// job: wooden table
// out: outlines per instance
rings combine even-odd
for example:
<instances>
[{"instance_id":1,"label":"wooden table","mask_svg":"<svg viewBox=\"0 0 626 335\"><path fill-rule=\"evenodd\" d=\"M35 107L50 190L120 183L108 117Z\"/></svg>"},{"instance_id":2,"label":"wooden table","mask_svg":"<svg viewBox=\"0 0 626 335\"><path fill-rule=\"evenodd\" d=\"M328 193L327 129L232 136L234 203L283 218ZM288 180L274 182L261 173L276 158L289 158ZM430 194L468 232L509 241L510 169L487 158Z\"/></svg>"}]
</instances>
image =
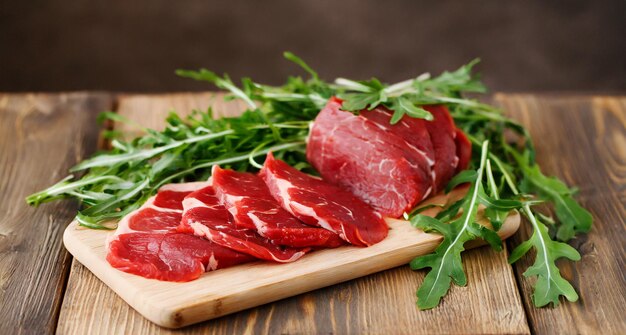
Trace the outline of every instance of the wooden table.
<instances>
[{"instance_id":1,"label":"wooden table","mask_svg":"<svg viewBox=\"0 0 626 335\"><path fill-rule=\"evenodd\" d=\"M504 252L498 253L486 247L468 251L464 256L469 283L467 287L454 287L438 308L428 311L418 311L415 306L415 291L425 272L413 272L405 266L262 306L184 329L179 332L226 334L251 333L378 333L382 334L405 333L585 333L626 334L626 208L626 97L559 94L496 94L492 100L529 128L537 145L538 159L546 173L559 176L569 183L580 186L580 202L593 213L595 220L592 232L571 242L583 255L578 263L563 262L559 264L565 277L573 283L581 298L577 303L563 303L556 308L533 308L530 298L530 282L521 275L532 259L527 257L513 267L507 264L508 251L530 232L525 225L508 243ZM183 112L215 105L219 115L235 113L240 107L235 103L224 104L213 93L150 95L118 95L94 92L61 94L0 94L0 317L1 333L124 334L175 332L157 327L140 316L69 255L62 245L60 234L76 213L77 204L69 201L46 204L37 209L28 207L23 200L26 195L46 187L66 176L68 168L97 150L99 127L96 122L97 112L114 110L145 125L157 127L170 108Z\"/></svg>"}]
</instances>

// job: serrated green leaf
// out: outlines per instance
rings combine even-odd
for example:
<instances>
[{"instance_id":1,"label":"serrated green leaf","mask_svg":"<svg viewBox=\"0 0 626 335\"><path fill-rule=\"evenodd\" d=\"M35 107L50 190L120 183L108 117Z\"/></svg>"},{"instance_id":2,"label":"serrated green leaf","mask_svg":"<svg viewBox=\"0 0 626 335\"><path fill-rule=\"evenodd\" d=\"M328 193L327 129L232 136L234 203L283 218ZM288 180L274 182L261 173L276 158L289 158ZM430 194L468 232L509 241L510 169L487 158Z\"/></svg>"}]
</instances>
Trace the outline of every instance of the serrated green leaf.
<instances>
[{"instance_id":1,"label":"serrated green leaf","mask_svg":"<svg viewBox=\"0 0 626 335\"><path fill-rule=\"evenodd\" d=\"M447 185L445 189L445 193L449 193L452 189L456 188L458 185L466 183L470 183L475 181L477 177L477 172L474 170L464 170L459 173L450 180Z\"/></svg>"},{"instance_id":2,"label":"serrated green leaf","mask_svg":"<svg viewBox=\"0 0 626 335\"><path fill-rule=\"evenodd\" d=\"M523 204L521 201L510 199L494 199L490 197L485 193L483 189L481 189L478 196L481 204L490 209L501 211L507 213L512 210L521 208Z\"/></svg>"},{"instance_id":3,"label":"serrated green leaf","mask_svg":"<svg viewBox=\"0 0 626 335\"><path fill-rule=\"evenodd\" d=\"M522 184L522 191L529 193L537 193L553 202L555 207L555 212L559 220L557 234L557 238L562 241L567 241L573 237L577 233L585 233L589 231L593 222L593 218L590 212L580 206L571 196L573 192L561 181L555 178L546 177L537 165L529 166L524 158L518 156L518 161L523 168L524 176L524 180Z\"/></svg>"},{"instance_id":4,"label":"serrated green leaf","mask_svg":"<svg viewBox=\"0 0 626 335\"><path fill-rule=\"evenodd\" d=\"M468 227L468 231L475 236L481 238L488 243L491 247L497 251L502 251L502 241L498 234L493 230L474 222Z\"/></svg>"},{"instance_id":5,"label":"serrated green leaf","mask_svg":"<svg viewBox=\"0 0 626 335\"><path fill-rule=\"evenodd\" d=\"M536 248L537 253L534 264L527 269L524 273L525 277L535 276L537 277L532 298L536 307L541 307L551 303L558 305L560 296L564 296L570 301L575 301L579 298L571 284L561 277L559 269L556 265L556 261L560 258L567 258L571 260L576 261L580 259L580 254L573 248L565 243L551 240L546 226L537 219L533 214L528 205L525 205L525 212L534 227L534 232L530 239L516 248L510 257L510 261L515 261L529 250L528 242Z\"/></svg>"},{"instance_id":6,"label":"serrated green leaf","mask_svg":"<svg viewBox=\"0 0 626 335\"><path fill-rule=\"evenodd\" d=\"M378 92L374 92L370 93L351 93L341 94L339 97L344 100L342 104L342 109L348 111L358 111L363 110L367 108L378 101L380 97Z\"/></svg>"},{"instance_id":7,"label":"serrated green leaf","mask_svg":"<svg viewBox=\"0 0 626 335\"><path fill-rule=\"evenodd\" d=\"M462 200L463 214L458 218L453 220L448 226L436 218L429 218L419 214L411 220L412 224L426 230L434 230L440 232L444 238L433 254L418 257L411 262L411 268L418 269L427 267L431 268L417 292L417 304L420 309L428 309L437 306L444 295L448 292L451 282L461 286L466 285L467 279L463 270L461 256L465 242L474 239L478 236L484 237L490 244L499 245L493 235L485 231L486 227L480 228L475 226L475 222L479 204L478 195L480 189L488 151L488 144L486 140L482 145L480 164L472 185L466 195ZM501 247L501 242L498 247Z\"/></svg>"},{"instance_id":8,"label":"serrated green leaf","mask_svg":"<svg viewBox=\"0 0 626 335\"><path fill-rule=\"evenodd\" d=\"M514 249L511 253L508 259L508 263L512 264L516 262L530 250L533 246L532 240L528 240L521 243L516 247Z\"/></svg>"},{"instance_id":9,"label":"serrated green leaf","mask_svg":"<svg viewBox=\"0 0 626 335\"><path fill-rule=\"evenodd\" d=\"M410 218L410 222L414 227L419 228L427 232L435 231L440 233L443 235L451 235L452 233L450 224L446 224L434 218L424 215L418 214Z\"/></svg>"},{"instance_id":10,"label":"serrated green leaf","mask_svg":"<svg viewBox=\"0 0 626 335\"><path fill-rule=\"evenodd\" d=\"M407 115L414 118L419 118L429 120L433 120L432 114L426 110L420 107L418 107L410 100L403 96L392 98L390 101L391 109L395 111L394 118L396 114ZM395 124L400 120L401 116L400 118L392 119L391 124Z\"/></svg>"}]
</instances>

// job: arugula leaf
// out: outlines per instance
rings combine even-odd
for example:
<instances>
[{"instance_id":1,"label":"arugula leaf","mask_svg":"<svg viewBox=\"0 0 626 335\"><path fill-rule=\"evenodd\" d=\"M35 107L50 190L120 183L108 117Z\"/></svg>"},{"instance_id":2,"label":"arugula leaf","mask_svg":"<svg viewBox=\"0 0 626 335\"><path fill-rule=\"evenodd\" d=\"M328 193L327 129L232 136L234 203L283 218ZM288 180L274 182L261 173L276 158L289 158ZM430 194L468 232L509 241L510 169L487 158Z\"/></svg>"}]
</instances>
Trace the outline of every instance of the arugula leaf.
<instances>
[{"instance_id":1,"label":"arugula leaf","mask_svg":"<svg viewBox=\"0 0 626 335\"><path fill-rule=\"evenodd\" d=\"M485 215L490 221L495 231L499 231L505 220L508 215L508 211L504 211L493 208L487 208L485 211ZM491 164L491 160L487 160L486 172L489 188L491 195L494 199L498 200L500 199L499 190L494 177L492 170Z\"/></svg>"},{"instance_id":2,"label":"arugula leaf","mask_svg":"<svg viewBox=\"0 0 626 335\"><path fill-rule=\"evenodd\" d=\"M593 220L591 213L586 210L575 201L572 196L574 192L558 179L545 176L537 164L530 165L529 158L514 152L511 147L507 147L508 151L512 153L520 167L523 176L520 188L523 192L530 193L534 193L553 202L555 207L555 212L559 220L556 236L560 241L567 241L574 237L577 233L586 233L590 230Z\"/></svg>"},{"instance_id":3,"label":"arugula leaf","mask_svg":"<svg viewBox=\"0 0 626 335\"><path fill-rule=\"evenodd\" d=\"M477 179L478 176L476 171L472 170L464 170L459 173L450 180L447 185L445 189L445 193L449 193L452 189L456 188L458 185L466 183L473 182Z\"/></svg>"},{"instance_id":4,"label":"arugula leaf","mask_svg":"<svg viewBox=\"0 0 626 335\"><path fill-rule=\"evenodd\" d=\"M546 226L540 222L533 214L528 205L525 205L524 211L533 226L534 231L530 239L517 246L512 252L509 258L509 263L513 263L517 261L533 247L536 249L537 253L534 264L524 272L524 276L528 277L533 276L537 276L532 297L535 307L541 307L553 302L555 306L559 304L559 297L562 295L572 302L578 300L578 295L570 283L561 276L558 268L555 263L558 258L566 258L575 261L580 260L580 255L577 250L565 243L551 240Z\"/></svg>"},{"instance_id":5,"label":"arugula leaf","mask_svg":"<svg viewBox=\"0 0 626 335\"><path fill-rule=\"evenodd\" d=\"M390 124L394 124L398 122L404 114L414 118L421 118L429 121L433 121L433 115L426 110L420 107L415 106L414 103L407 98L402 96L395 98L391 98L391 108L394 112L394 114ZM401 115L397 117L396 115Z\"/></svg>"},{"instance_id":6,"label":"arugula leaf","mask_svg":"<svg viewBox=\"0 0 626 335\"><path fill-rule=\"evenodd\" d=\"M497 234L488 228L479 225L475 222L479 203L479 194L482 188L482 179L484 172L487 158L489 141L484 141L482 147L480 165L476 172L476 177L466 195L462 200L463 213L460 217L447 224L435 218L431 218L418 214L410 220L411 224L426 231L437 231L443 235L443 241L432 254L416 257L410 264L412 270L431 268L417 292L417 304L420 309L429 309L438 305L441 298L449 291L452 280L456 285L465 286L467 281L462 265L461 256L465 242L480 237L496 248L501 249L502 242Z\"/></svg>"}]
</instances>

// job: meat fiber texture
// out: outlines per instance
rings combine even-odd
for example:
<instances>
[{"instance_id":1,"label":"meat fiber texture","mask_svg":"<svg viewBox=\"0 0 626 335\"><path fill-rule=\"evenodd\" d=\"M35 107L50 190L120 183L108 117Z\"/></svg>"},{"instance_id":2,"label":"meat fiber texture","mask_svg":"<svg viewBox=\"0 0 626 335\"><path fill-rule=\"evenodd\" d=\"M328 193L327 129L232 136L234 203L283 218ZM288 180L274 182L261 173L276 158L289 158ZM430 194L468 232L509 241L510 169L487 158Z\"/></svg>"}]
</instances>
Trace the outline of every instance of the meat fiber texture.
<instances>
[{"instance_id":1,"label":"meat fiber texture","mask_svg":"<svg viewBox=\"0 0 626 335\"><path fill-rule=\"evenodd\" d=\"M159 190L157 195L151 198L139 209L125 216L119 223L116 232L107 239L107 254L106 258L110 265L122 271L153 279L181 282L188 281L198 278L203 272L224 268L252 260L253 257L223 247L188 233L181 233L177 231L182 217L182 199L191 192L206 185L206 183L167 184Z\"/></svg>"},{"instance_id":2,"label":"meat fiber texture","mask_svg":"<svg viewBox=\"0 0 626 335\"><path fill-rule=\"evenodd\" d=\"M433 122L404 116L398 123L391 125L392 112L384 107L361 111L358 116L341 110L341 100L332 98L314 121L307 145L307 159L320 173L324 179L348 189L385 216L398 217L412 209L418 202L443 189L453 175L468 164L471 153L471 146L464 135L456 127L445 106L425 106L434 116ZM458 155L462 155L462 162Z\"/></svg>"},{"instance_id":3,"label":"meat fiber texture","mask_svg":"<svg viewBox=\"0 0 626 335\"><path fill-rule=\"evenodd\" d=\"M429 159L425 152L421 152L414 146L409 146L406 141L382 128L379 123L373 122L365 117L340 110L342 101L332 98L318 115L311 130L307 147L307 159L320 173L326 181L345 187L385 216L399 217L432 192L432 179Z\"/></svg>"},{"instance_id":4,"label":"meat fiber texture","mask_svg":"<svg viewBox=\"0 0 626 335\"><path fill-rule=\"evenodd\" d=\"M250 255L256 258L280 263L293 262L300 258L312 248L295 248L276 245L270 240L258 234L256 229L242 228L236 226L232 216L229 212L220 202L212 186L207 186L189 194L183 201L183 215L178 231L193 233L197 236L201 236L214 243L233 250Z\"/></svg>"},{"instance_id":5,"label":"meat fiber texture","mask_svg":"<svg viewBox=\"0 0 626 335\"><path fill-rule=\"evenodd\" d=\"M358 246L370 246L384 239L388 233L388 226L380 214L374 211L371 207L347 190L313 177L295 169L284 162L274 158L273 154L269 153L260 174L274 197L284 209L305 223L311 225L318 226L338 234L340 238L351 244Z\"/></svg>"},{"instance_id":6,"label":"meat fiber texture","mask_svg":"<svg viewBox=\"0 0 626 335\"><path fill-rule=\"evenodd\" d=\"M457 152L455 140L456 134L456 128L453 120L445 106L438 105L436 106L425 106L424 108L430 112L433 116L433 120L425 123L431 139L435 153L435 164L433 168L433 181L435 192L444 189L449 180L455 175L459 160L457 156Z\"/></svg>"},{"instance_id":7,"label":"meat fiber texture","mask_svg":"<svg viewBox=\"0 0 626 335\"><path fill-rule=\"evenodd\" d=\"M244 172L239 172L214 166L212 170L212 185L219 200L233 216L235 225L240 228L254 229L260 235L268 239L274 244L295 247L333 248L344 244L337 234L325 229L308 225L303 223L281 207L271 194L264 181L256 174Z\"/></svg>"}]
</instances>

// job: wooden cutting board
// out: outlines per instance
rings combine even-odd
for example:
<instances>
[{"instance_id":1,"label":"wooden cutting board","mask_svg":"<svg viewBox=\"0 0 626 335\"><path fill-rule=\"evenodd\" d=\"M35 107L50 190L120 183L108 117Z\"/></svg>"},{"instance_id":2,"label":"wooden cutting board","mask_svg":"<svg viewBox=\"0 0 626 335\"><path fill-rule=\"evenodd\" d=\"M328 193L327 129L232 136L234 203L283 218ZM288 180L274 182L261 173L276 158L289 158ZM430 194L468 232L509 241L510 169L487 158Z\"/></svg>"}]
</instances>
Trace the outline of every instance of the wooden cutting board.
<instances>
[{"instance_id":1,"label":"wooden cutting board","mask_svg":"<svg viewBox=\"0 0 626 335\"><path fill-rule=\"evenodd\" d=\"M443 238L439 235L426 233L401 220L387 219L390 229L388 237L381 242L368 248L348 247L316 251L305 256L294 263L280 264L259 261L203 274L199 279L185 283L176 283L147 279L114 269L106 262L105 239L110 232L83 228L73 221L65 231L63 241L70 253L144 317L163 327L176 328L221 316L295 295L406 264L414 257L432 252ZM512 211L498 234L504 239L516 232L520 223L520 215ZM445 204L460 198L468 189L462 187L445 196L440 195L429 200L423 204ZM439 209L435 207L422 212L427 215L435 215ZM465 247L471 248L482 244L478 241Z\"/></svg>"}]
</instances>

